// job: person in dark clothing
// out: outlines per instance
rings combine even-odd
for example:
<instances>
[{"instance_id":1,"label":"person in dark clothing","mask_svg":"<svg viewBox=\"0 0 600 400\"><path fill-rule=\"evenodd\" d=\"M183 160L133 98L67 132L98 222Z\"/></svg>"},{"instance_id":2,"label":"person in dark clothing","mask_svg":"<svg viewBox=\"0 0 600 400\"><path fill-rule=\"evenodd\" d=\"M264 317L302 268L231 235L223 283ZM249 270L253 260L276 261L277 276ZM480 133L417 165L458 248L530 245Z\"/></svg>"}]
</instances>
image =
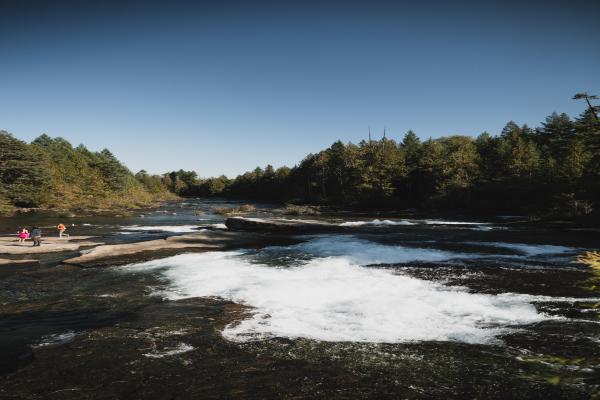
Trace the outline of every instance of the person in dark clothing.
<instances>
[{"instance_id":1,"label":"person in dark clothing","mask_svg":"<svg viewBox=\"0 0 600 400\"><path fill-rule=\"evenodd\" d=\"M31 236L33 240L33 246L41 246L42 230L39 228L34 226L31 231Z\"/></svg>"}]
</instances>

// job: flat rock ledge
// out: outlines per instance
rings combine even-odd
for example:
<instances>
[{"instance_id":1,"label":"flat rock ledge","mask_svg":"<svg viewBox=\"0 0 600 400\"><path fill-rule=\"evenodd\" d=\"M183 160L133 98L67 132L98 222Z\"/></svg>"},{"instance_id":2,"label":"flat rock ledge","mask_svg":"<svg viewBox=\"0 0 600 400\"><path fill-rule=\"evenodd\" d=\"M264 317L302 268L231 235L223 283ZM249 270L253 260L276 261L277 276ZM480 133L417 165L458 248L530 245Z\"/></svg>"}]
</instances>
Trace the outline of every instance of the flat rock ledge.
<instances>
[{"instance_id":1,"label":"flat rock ledge","mask_svg":"<svg viewBox=\"0 0 600 400\"><path fill-rule=\"evenodd\" d=\"M34 248L30 239L21 245L16 237L4 237L0 237L0 255L20 255L39 254L71 251L75 251L83 247L96 246L102 244L101 242L88 240L94 238L91 236L73 236L66 238L48 237L42 238L42 245Z\"/></svg>"},{"instance_id":2,"label":"flat rock ledge","mask_svg":"<svg viewBox=\"0 0 600 400\"><path fill-rule=\"evenodd\" d=\"M232 248L262 246L273 243L274 239L268 235L252 234L241 232L214 232L193 233L184 235L167 237L163 239L152 240L125 244L105 245L98 246L92 249L82 251L80 256L64 260L63 263L82 267L113 266L145 261L177 254L182 250L200 251L224 250Z\"/></svg>"}]
</instances>

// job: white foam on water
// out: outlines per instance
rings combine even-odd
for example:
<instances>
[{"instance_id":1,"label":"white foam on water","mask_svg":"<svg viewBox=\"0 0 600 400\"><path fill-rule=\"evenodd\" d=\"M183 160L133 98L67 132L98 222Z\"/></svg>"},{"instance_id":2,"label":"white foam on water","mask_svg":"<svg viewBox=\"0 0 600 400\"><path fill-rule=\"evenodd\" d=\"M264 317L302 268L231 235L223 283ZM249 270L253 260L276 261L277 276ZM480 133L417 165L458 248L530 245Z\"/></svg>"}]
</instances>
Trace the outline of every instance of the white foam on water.
<instances>
[{"instance_id":1,"label":"white foam on water","mask_svg":"<svg viewBox=\"0 0 600 400\"><path fill-rule=\"evenodd\" d=\"M241 219L254 222L260 222L258 223L264 222L268 222L268 220L263 218L245 217L241 217L237 216L239 217L233 217L236 218Z\"/></svg>"},{"instance_id":2,"label":"white foam on water","mask_svg":"<svg viewBox=\"0 0 600 400\"><path fill-rule=\"evenodd\" d=\"M490 231L495 229L497 228L487 225L477 225L469 229L472 229L470 230L483 231Z\"/></svg>"},{"instance_id":3,"label":"white foam on water","mask_svg":"<svg viewBox=\"0 0 600 400\"><path fill-rule=\"evenodd\" d=\"M179 343L178 345L172 348L167 349L163 351L156 351L149 353L145 353L144 356L149 358L153 358L157 359L186 353L190 351L194 350L194 347L185 343Z\"/></svg>"},{"instance_id":4,"label":"white foam on water","mask_svg":"<svg viewBox=\"0 0 600 400\"><path fill-rule=\"evenodd\" d=\"M289 222L306 223L310 223L325 224L328 222L327 221L311 219L288 218L283 218L277 217L279 218L273 218L273 220L278 221Z\"/></svg>"},{"instance_id":5,"label":"white foam on water","mask_svg":"<svg viewBox=\"0 0 600 400\"><path fill-rule=\"evenodd\" d=\"M223 223L215 223L210 225L215 229L228 229L226 225Z\"/></svg>"},{"instance_id":6,"label":"white foam on water","mask_svg":"<svg viewBox=\"0 0 600 400\"><path fill-rule=\"evenodd\" d=\"M481 242L471 241L469 242L465 242L465 244L484 246L488 246L513 250L527 256L553 255L577 251L576 248L562 246L539 244L512 243L504 242Z\"/></svg>"},{"instance_id":7,"label":"white foam on water","mask_svg":"<svg viewBox=\"0 0 600 400\"><path fill-rule=\"evenodd\" d=\"M279 268L251 263L242 252L210 252L198 254L186 254L136 265L133 270L160 268L162 273L172 284L171 289L160 293L170 299L197 297L218 297L253 307L252 316L238 323L227 326L223 333L226 338L235 341L247 341L274 337L305 338L326 341L379 342L391 343L413 341L458 341L472 343L492 343L496 336L509 331L512 326L532 323L551 318L538 312L532 304L518 296L479 294L470 293L464 288L445 286L439 283L396 274L392 270L359 266L353 257L337 256L315 258L300 267Z\"/></svg>"},{"instance_id":8,"label":"white foam on water","mask_svg":"<svg viewBox=\"0 0 600 400\"><path fill-rule=\"evenodd\" d=\"M302 265L284 268L258 264L253 252L238 251L186 254L120 268L123 272L157 269L172 284L160 294L170 299L197 297L217 297L252 307L248 318L225 328L223 336L232 341L260 340L273 337L304 338L326 341L378 342L392 343L416 341L458 341L470 343L493 343L498 336L524 325L550 319L565 319L537 312L535 302L564 302L593 301L595 299L540 296L514 293L490 294L473 293L462 287L450 287L438 282L424 280L400 274L391 269L363 266L368 264L450 260L465 257L479 257L483 254L458 253L433 249L380 244L350 236L314 236L307 242L285 247L274 246L261 250L261 254L303 254L305 258L296 256ZM538 246L506 243L498 243L525 249L531 254L571 250L565 247L542 245ZM495 242L475 242L482 245L499 244Z\"/></svg>"},{"instance_id":9,"label":"white foam on water","mask_svg":"<svg viewBox=\"0 0 600 400\"><path fill-rule=\"evenodd\" d=\"M37 343L32 346L36 348L54 346L65 344L73 341L77 333L71 330L70 330L63 333L57 334L48 335L41 338L41 340Z\"/></svg>"},{"instance_id":10,"label":"white foam on water","mask_svg":"<svg viewBox=\"0 0 600 400\"><path fill-rule=\"evenodd\" d=\"M387 226L408 225L415 225L416 223L405 220L399 220L395 221L391 220L383 220L375 219L370 221L350 221L341 223L340 226L352 227L369 226Z\"/></svg>"},{"instance_id":11,"label":"white foam on water","mask_svg":"<svg viewBox=\"0 0 600 400\"><path fill-rule=\"evenodd\" d=\"M545 302L564 303L587 302L595 302L600 301L600 297L588 297L584 298L576 297L565 297L561 296L557 297L541 295L536 295L513 293L503 293L497 295L500 297L504 297L509 296L513 298L517 298L524 301L531 302Z\"/></svg>"},{"instance_id":12,"label":"white foam on water","mask_svg":"<svg viewBox=\"0 0 600 400\"><path fill-rule=\"evenodd\" d=\"M425 224L432 225L486 225L487 223L482 222L478 222L456 221L450 221L438 219L426 219L422 220L418 220L421 222Z\"/></svg>"},{"instance_id":13,"label":"white foam on water","mask_svg":"<svg viewBox=\"0 0 600 400\"><path fill-rule=\"evenodd\" d=\"M263 223L280 222L289 222L303 224L325 224L323 225L329 224L329 222L321 220L310 219L286 218L277 217L273 218L246 217L235 217L235 218L253 222Z\"/></svg>"},{"instance_id":14,"label":"white foam on water","mask_svg":"<svg viewBox=\"0 0 600 400\"><path fill-rule=\"evenodd\" d=\"M132 225L130 226L121 226L120 229L127 231L158 231L178 233L183 233L198 232L198 225L170 225L148 226Z\"/></svg>"},{"instance_id":15,"label":"white foam on water","mask_svg":"<svg viewBox=\"0 0 600 400\"><path fill-rule=\"evenodd\" d=\"M461 221L453 221L438 219L433 219L389 220L382 220L376 219L371 221L351 221L340 224L342 226L377 226L410 225L424 224L425 225L456 225L473 226L473 229L485 231L494 229L489 223L483 222Z\"/></svg>"}]
</instances>

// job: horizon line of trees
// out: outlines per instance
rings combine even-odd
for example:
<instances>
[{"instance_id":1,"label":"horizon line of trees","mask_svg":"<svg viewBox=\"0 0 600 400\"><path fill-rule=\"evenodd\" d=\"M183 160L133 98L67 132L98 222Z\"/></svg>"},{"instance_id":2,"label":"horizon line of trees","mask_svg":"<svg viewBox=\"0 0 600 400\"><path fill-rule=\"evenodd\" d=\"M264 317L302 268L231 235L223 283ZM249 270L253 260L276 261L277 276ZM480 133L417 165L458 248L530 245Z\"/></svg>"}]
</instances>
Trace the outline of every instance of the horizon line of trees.
<instances>
[{"instance_id":1,"label":"horizon line of trees","mask_svg":"<svg viewBox=\"0 0 600 400\"><path fill-rule=\"evenodd\" d=\"M163 180L172 192L182 196L213 196L279 202L304 203L363 208L411 208L449 210L478 213L552 213L564 215L589 215L600 206L600 136L599 107L592 104L597 96L580 93L572 98L585 100L586 108L575 120L564 113L552 113L536 129L510 121L496 137L484 131L479 137L456 135L421 141L413 131L408 131L399 142L384 135L380 140L363 140L357 144L337 141L328 148L315 154L309 154L297 165L291 168L258 167L233 179L223 176L201 180L195 173L182 170L163 175Z\"/></svg>"},{"instance_id":2,"label":"horizon line of trees","mask_svg":"<svg viewBox=\"0 0 600 400\"><path fill-rule=\"evenodd\" d=\"M157 200L173 198L173 194L184 197L219 196L231 198L288 203L329 205L342 207L396 209L407 208L449 210L477 213L554 213L564 215L589 215L600 207L600 107L592 104L597 96L579 93L572 98L585 101L587 107L575 120L564 113L552 113L536 129L510 121L497 136L484 132L477 137L454 135L421 141L413 131L408 131L399 142L385 135L378 140L363 140L357 144L337 141L328 148L315 154L309 154L297 165L291 168L258 167L233 179L223 176L201 179L196 172L180 170L158 175L141 170L134 175L108 149L93 153L82 145L74 147L63 138L51 138L45 134L28 144L15 138L7 132L0 130L0 213L15 207L84 208L137 207Z\"/></svg>"}]
</instances>

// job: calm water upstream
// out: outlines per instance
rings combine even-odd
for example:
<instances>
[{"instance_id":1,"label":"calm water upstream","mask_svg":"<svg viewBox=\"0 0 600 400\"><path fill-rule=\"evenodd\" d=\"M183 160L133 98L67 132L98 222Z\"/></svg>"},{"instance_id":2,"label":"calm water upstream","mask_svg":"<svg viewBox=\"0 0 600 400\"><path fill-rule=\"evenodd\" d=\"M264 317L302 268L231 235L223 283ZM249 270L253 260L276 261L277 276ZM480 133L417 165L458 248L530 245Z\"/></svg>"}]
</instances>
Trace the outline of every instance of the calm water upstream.
<instances>
[{"instance_id":1,"label":"calm water upstream","mask_svg":"<svg viewBox=\"0 0 600 400\"><path fill-rule=\"evenodd\" d=\"M574 262L576 256L599 247L600 240L583 231L513 224L508 217L476 221L410 216L318 218L351 228L343 234L295 235L289 244L218 252L184 253L171 257L111 268L64 268L56 257L48 257L40 267L1 273L0 293L2 370L0 398L96 398L100 386L105 398L231 398L582 398L600 396L600 291L595 287L600 280L589 267ZM104 236L116 243L212 229L224 229L224 218L211 212L212 208L235 205L219 200L190 200L126 217L103 217L66 219L72 233ZM35 223L30 219L2 219L0 225L5 234L13 231L15 226ZM272 209L264 204L254 218L268 217ZM56 225L55 217L34 222L50 227Z\"/></svg>"}]
</instances>

